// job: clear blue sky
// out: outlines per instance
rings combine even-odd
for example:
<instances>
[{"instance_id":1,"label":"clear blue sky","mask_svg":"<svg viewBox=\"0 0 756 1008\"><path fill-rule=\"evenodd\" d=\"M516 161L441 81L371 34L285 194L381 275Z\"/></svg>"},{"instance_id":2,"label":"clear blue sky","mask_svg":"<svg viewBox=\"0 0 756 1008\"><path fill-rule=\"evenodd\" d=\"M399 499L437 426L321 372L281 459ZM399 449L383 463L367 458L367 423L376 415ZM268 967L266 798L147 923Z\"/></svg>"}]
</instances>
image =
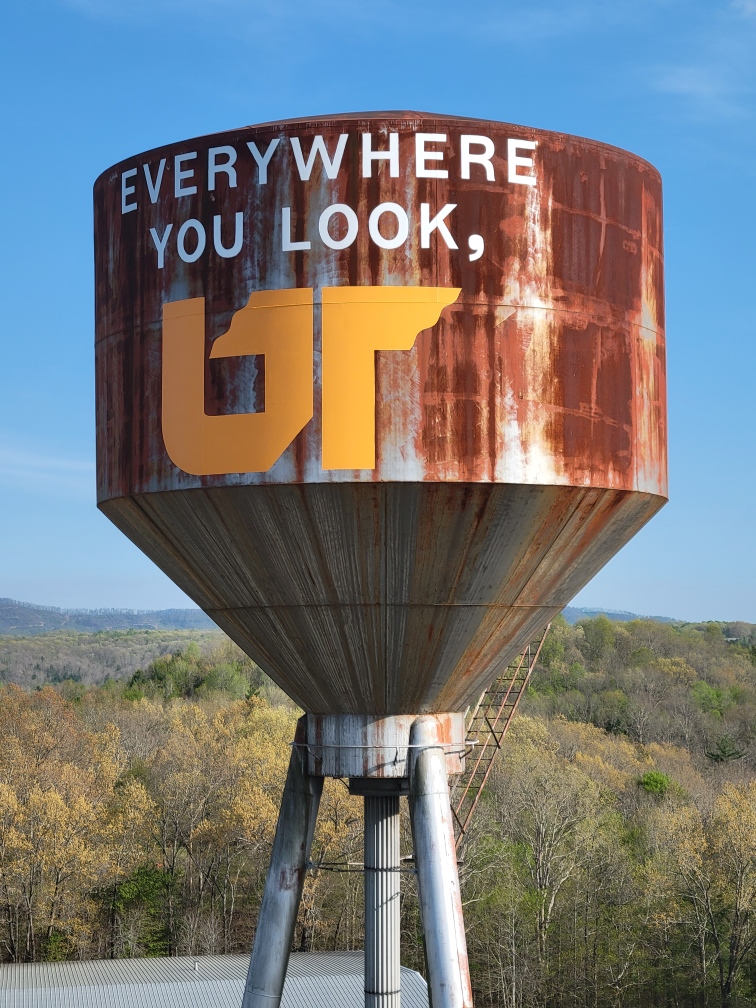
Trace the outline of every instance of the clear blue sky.
<instances>
[{"instance_id":1,"label":"clear blue sky","mask_svg":"<svg viewBox=\"0 0 756 1008\"><path fill-rule=\"evenodd\" d=\"M189 604L185 597L95 510L94 456L91 186L98 173L121 158L167 142L264 120L339 111L408 108L496 119L574 133L625 147L655 163L665 180L670 412L671 502L580 595L575 603L697 619L756 619L755 446L756 295L756 0L535 0L529 3L486 0L319 0L5 0L0 25L3 151L0 160L0 279L2 299L0 386L0 595L59 606L147 608Z\"/></svg>"}]
</instances>

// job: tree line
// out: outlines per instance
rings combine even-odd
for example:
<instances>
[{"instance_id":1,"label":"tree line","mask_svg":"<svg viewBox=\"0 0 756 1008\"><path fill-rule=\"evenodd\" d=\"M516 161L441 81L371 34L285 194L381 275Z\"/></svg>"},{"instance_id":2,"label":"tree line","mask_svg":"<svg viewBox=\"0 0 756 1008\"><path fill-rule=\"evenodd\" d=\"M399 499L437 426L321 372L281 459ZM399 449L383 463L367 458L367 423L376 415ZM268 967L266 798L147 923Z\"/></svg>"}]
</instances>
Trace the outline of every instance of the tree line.
<instances>
[{"instance_id":1,"label":"tree line","mask_svg":"<svg viewBox=\"0 0 756 1008\"><path fill-rule=\"evenodd\" d=\"M559 620L550 634L528 695L507 739L460 856L472 974L478 1008L614 1008L618 1006L738 1006L756 1002L756 790L752 734L756 679L750 629L738 636L729 625L671 626L643 621L618 625L600 617L572 627ZM210 651L192 645L158 659L125 681L110 680L97 687L67 681L30 692L13 685L0 688L0 954L5 961L236 952L251 948L297 712L235 648L228 644ZM362 805L340 781L327 781L295 942L303 950L362 948ZM414 878L406 873L402 893L403 956L406 965L424 969ZM412 853L405 821L402 854Z\"/></svg>"}]
</instances>

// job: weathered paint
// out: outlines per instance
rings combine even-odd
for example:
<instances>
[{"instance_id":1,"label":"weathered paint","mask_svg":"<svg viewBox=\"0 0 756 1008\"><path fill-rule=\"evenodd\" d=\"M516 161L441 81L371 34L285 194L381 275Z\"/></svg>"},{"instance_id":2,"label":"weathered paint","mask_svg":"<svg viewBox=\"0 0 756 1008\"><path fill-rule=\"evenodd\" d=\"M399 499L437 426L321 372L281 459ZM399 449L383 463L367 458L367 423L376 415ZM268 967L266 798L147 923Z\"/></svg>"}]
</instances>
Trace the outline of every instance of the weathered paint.
<instances>
[{"instance_id":1,"label":"weathered paint","mask_svg":"<svg viewBox=\"0 0 756 1008\"><path fill-rule=\"evenodd\" d=\"M281 803L250 964L241 1008L279 1008L283 993L287 970L323 786L323 778L310 776L307 772L305 753L306 733L305 717L299 719Z\"/></svg>"},{"instance_id":2,"label":"weathered paint","mask_svg":"<svg viewBox=\"0 0 756 1008\"><path fill-rule=\"evenodd\" d=\"M176 144L130 159L103 174L95 187L97 290L98 473L100 507L308 711L390 714L463 710L527 642L662 505L667 491L661 189L656 169L632 154L592 141L518 126L409 112L339 116L267 124ZM206 350L205 413L252 412L265 406L265 369L262 355L211 360L213 345L256 291L313 290L313 417L268 471L199 476L177 469L166 452L161 425L161 318L166 303L204 298ZM408 349L375 354L375 468L357 470L322 468L321 288L418 285L462 292ZM243 214L246 241L238 255L225 259L210 249L191 264L168 252L161 270L150 228L160 235L192 218L202 223L212 246L214 216L222 216L226 246L232 242L236 213ZM406 208L411 224L406 244L384 249L368 238L368 214L382 202ZM330 249L318 240L318 217L334 203L354 208L361 231L348 249ZM331 154L347 135L341 169L329 179L318 160L308 182L297 173L291 140L299 140L306 155L318 134ZM446 179L415 177L415 133L444 133ZM385 163L368 179L361 176L360 135L369 131L377 149L397 132L401 170L396 178ZM461 136L474 134L493 139L495 182L475 163L467 180L460 177ZM511 184L507 172L507 140L535 141L536 185ZM436 211L454 203L449 221L458 249L434 234L422 249L417 226L422 203ZM213 191L206 186L207 151L224 145L238 149L236 189L219 173ZM175 197L174 157L192 151L197 194ZM281 141L264 186L246 144L265 150L273 139ZM290 207L294 240L311 239L311 250L282 251L283 207ZM121 213L122 173L135 170L137 209ZM163 186L154 203L146 192L144 164L153 187L164 158ZM467 238L481 235L484 254L471 259Z\"/></svg>"},{"instance_id":3,"label":"weathered paint","mask_svg":"<svg viewBox=\"0 0 756 1008\"><path fill-rule=\"evenodd\" d=\"M374 714L309 714L307 718L307 738L308 772L315 775L342 778L369 778L398 779L407 778L409 773L409 741L415 715L396 715L387 717ZM465 718L463 713L437 713L431 719L435 725L436 737L446 755L447 774L459 774L464 770L466 745Z\"/></svg>"},{"instance_id":4,"label":"weathered paint","mask_svg":"<svg viewBox=\"0 0 756 1008\"><path fill-rule=\"evenodd\" d=\"M414 723L410 737L411 748L409 804L416 863L420 912L423 929L430 997L433 1008L472 1008L472 993L450 800L443 748L439 743L436 718L420 717Z\"/></svg>"}]
</instances>

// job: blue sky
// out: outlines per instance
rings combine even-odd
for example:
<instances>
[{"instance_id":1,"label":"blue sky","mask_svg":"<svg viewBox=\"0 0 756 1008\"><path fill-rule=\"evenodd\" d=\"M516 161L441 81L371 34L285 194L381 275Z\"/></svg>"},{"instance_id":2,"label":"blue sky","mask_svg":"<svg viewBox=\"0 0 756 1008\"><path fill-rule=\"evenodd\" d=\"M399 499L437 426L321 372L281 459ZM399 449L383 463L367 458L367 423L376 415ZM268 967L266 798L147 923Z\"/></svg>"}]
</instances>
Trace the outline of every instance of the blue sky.
<instances>
[{"instance_id":1,"label":"blue sky","mask_svg":"<svg viewBox=\"0 0 756 1008\"><path fill-rule=\"evenodd\" d=\"M671 501L658 517L578 596L577 603L692 619L741 619L756 622L755 452L756 294L756 0L632 0L516 3L488 0L379 0L362 3L328 0L6 0L0 20L3 155L0 159L0 296L0 595L59 606L147 608L189 604L185 597L96 511L94 500L94 453L91 186L99 172L123 157L175 140L270 119L338 111L409 108L482 117L569 132L622 146L649 159L661 170L665 185L669 361Z\"/></svg>"}]
</instances>

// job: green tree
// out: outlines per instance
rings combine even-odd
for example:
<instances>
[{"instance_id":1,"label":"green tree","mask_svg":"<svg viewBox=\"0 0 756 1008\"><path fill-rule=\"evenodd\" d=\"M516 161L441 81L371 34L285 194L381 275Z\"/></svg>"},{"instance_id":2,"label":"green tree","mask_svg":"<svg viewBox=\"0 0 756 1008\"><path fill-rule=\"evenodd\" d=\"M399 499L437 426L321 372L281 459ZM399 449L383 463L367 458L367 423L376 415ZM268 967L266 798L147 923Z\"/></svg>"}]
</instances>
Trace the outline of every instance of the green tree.
<instances>
[{"instance_id":1,"label":"green tree","mask_svg":"<svg viewBox=\"0 0 756 1008\"><path fill-rule=\"evenodd\" d=\"M612 622L605 615L600 615L595 618L580 621L578 625L582 628L584 639L582 650L590 666L596 668L604 661L613 649L615 632Z\"/></svg>"}]
</instances>

